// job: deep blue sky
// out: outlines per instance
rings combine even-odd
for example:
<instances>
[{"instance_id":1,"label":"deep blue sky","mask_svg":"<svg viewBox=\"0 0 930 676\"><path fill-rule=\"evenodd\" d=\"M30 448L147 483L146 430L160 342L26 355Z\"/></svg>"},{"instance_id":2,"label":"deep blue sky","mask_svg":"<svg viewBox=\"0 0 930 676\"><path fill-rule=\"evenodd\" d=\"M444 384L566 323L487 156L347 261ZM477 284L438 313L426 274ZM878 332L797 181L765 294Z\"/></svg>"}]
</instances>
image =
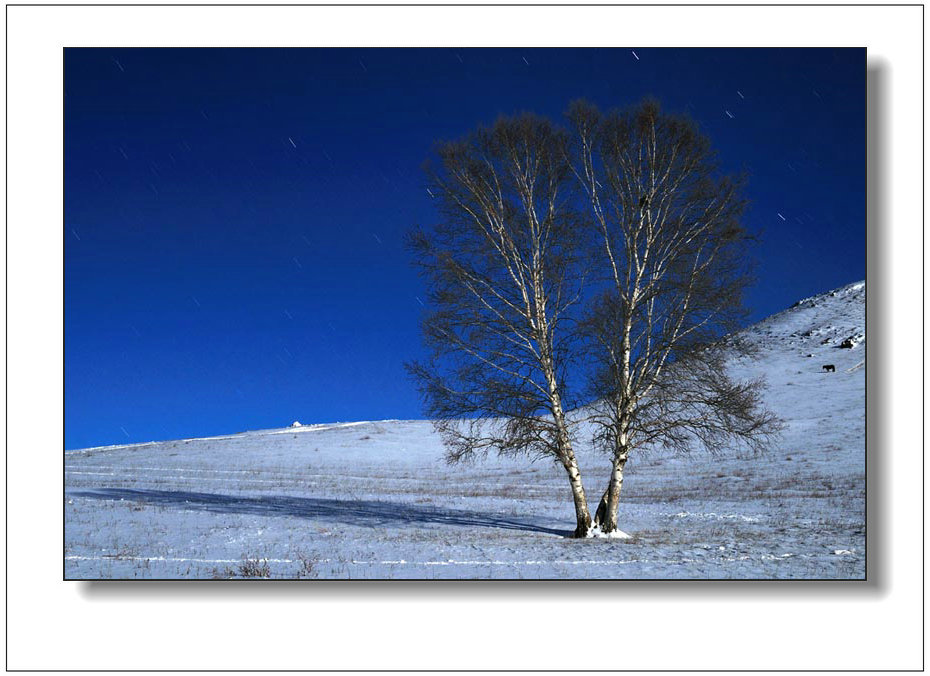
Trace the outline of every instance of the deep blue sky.
<instances>
[{"instance_id":1,"label":"deep blue sky","mask_svg":"<svg viewBox=\"0 0 930 676\"><path fill-rule=\"evenodd\" d=\"M499 115L527 110L560 118L570 100L584 96L604 108L630 105L652 94L670 111L690 113L710 136L726 170L749 172L747 227L764 235L756 251L759 281L749 298L756 320L783 309L800 298L865 277L865 50L673 49L530 49L66 49L65 62L65 448L218 434L301 422L421 417L419 398L402 365L421 354L418 326L423 289L401 241L407 229L437 219L420 169L435 140L457 137Z\"/></svg>"}]
</instances>

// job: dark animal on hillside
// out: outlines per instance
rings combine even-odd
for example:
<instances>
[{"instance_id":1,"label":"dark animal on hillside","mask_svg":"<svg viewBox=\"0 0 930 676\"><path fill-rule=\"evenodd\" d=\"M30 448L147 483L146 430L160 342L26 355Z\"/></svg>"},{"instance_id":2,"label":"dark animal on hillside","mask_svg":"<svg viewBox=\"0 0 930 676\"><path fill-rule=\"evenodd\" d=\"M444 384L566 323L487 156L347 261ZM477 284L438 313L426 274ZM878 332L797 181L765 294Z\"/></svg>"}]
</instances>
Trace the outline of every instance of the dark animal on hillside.
<instances>
[{"instance_id":1,"label":"dark animal on hillside","mask_svg":"<svg viewBox=\"0 0 930 676\"><path fill-rule=\"evenodd\" d=\"M824 372L835 372L835 366L831 364L827 364L822 366L822 368Z\"/></svg>"}]
</instances>

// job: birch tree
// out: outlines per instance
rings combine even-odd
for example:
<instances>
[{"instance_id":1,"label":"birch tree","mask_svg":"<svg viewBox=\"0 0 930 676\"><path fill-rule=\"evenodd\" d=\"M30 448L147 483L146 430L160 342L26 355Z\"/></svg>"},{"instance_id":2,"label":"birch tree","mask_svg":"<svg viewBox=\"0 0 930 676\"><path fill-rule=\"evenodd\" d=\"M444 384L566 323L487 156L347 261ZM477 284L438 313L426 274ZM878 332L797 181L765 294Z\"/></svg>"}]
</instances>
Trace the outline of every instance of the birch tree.
<instances>
[{"instance_id":1,"label":"birch tree","mask_svg":"<svg viewBox=\"0 0 930 676\"><path fill-rule=\"evenodd\" d=\"M549 457L565 469L575 508L577 538L587 535L591 521L579 467L573 449L573 428L567 417L566 369L577 342L569 323L582 287L577 254L579 238L569 192L574 185L567 156L568 135L540 117L524 115L503 119L460 140L438 146L436 167L430 170L430 192L441 209L442 219L433 229L414 232L409 243L429 287L430 309L421 326L430 357L407 366L419 383L427 411L444 441L448 460L454 462L492 451L505 455L526 454L533 457Z\"/></svg>"},{"instance_id":2,"label":"birch tree","mask_svg":"<svg viewBox=\"0 0 930 676\"><path fill-rule=\"evenodd\" d=\"M598 269L603 273L583 327L595 365L591 389L597 443L609 452L612 473L595 514L595 525L605 532L616 531L624 468L632 451L657 445L683 452L697 447L716 452L736 445L758 450L768 445L780 426L776 417L761 406L761 381L735 382L726 375L726 355L749 347L725 336L741 327L745 318L742 294L750 281L745 260L749 236L740 221L745 207L740 179L720 174L711 144L690 119L662 113L656 103L647 101L630 111L603 114L586 102L573 104L568 114L573 129L572 168L595 226Z\"/></svg>"}]
</instances>

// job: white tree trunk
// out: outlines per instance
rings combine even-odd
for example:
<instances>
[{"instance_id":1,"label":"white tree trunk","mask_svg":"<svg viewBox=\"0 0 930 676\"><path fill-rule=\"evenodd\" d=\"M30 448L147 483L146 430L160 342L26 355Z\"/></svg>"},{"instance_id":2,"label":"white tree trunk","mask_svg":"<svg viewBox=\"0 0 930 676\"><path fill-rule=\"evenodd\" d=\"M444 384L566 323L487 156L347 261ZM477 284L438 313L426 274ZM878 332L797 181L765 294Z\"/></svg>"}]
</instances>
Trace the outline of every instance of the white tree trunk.
<instances>
[{"instance_id":1,"label":"white tree trunk","mask_svg":"<svg viewBox=\"0 0 930 676\"><path fill-rule=\"evenodd\" d=\"M591 527L592 520L589 512L585 493L579 469L573 453L570 450L571 455L565 464L566 469L568 473L572 491L573 499L576 515L576 528L573 533L573 537L580 538L586 537Z\"/></svg>"},{"instance_id":2,"label":"white tree trunk","mask_svg":"<svg viewBox=\"0 0 930 676\"><path fill-rule=\"evenodd\" d=\"M618 530L619 504L623 481L623 471L626 459L615 461L612 465L611 476L607 488L602 497L596 512L594 524L604 533L610 533Z\"/></svg>"},{"instance_id":3,"label":"white tree trunk","mask_svg":"<svg viewBox=\"0 0 930 676\"><path fill-rule=\"evenodd\" d=\"M562 405L558 384L548 349L543 350L542 364L548 386L554 421L557 429L558 454L568 474L571 487L576 516L576 527L572 537L579 538L586 537L591 527L592 522L580 472L570 439L567 422Z\"/></svg>"}]
</instances>

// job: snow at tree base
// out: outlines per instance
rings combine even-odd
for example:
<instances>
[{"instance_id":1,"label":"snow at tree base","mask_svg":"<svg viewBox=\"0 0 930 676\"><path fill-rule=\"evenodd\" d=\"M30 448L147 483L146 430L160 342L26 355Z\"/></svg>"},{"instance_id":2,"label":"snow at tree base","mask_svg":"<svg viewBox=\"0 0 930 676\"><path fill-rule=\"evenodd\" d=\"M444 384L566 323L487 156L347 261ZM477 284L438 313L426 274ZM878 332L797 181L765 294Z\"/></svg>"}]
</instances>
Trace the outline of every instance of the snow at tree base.
<instances>
[{"instance_id":1,"label":"snow at tree base","mask_svg":"<svg viewBox=\"0 0 930 676\"><path fill-rule=\"evenodd\" d=\"M549 462L489 458L464 465L446 465L439 439L428 421L385 421L312 424L208 438L103 447L65 452L65 577L73 579L261 577L286 578L645 578L862 579L865 573L865 283L861 282L806 299L742 332L761 347L759 353L730 362L734 378L767 378L765 402L787 425L775 450L763 457L739 457L729 451L678 457L655 451L631 457L621 499L619 528L631 537L575 539L565 537L575 525L571 498L562 469ZM580 467L590 495L599 495L608 476L608 460L588 449L583 433L578 445Z\"/></svg>"}]
</instances>

